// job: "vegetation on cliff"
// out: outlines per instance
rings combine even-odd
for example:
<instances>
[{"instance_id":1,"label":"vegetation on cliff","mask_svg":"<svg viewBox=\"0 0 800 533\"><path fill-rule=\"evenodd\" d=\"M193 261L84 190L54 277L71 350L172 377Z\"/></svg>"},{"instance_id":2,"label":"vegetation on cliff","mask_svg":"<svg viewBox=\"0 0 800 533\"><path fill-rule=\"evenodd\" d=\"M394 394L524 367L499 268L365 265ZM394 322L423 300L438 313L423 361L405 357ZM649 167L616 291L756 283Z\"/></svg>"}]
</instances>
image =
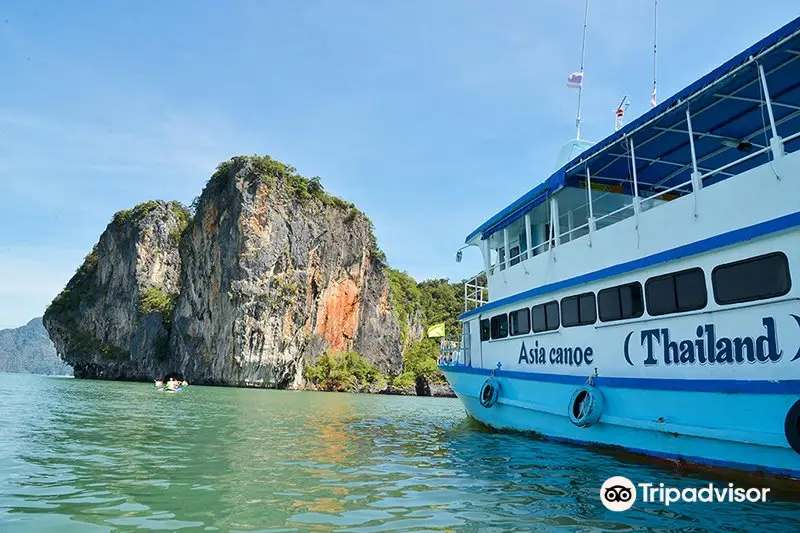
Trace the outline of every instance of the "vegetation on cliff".
<instances>
[{"instance_id":1,"label":"vegetation on cliff","mask_svg":"<svg viewBox=\"0 0 800 533\"><path fill-rule=\"evenodd\" d=\"M374 257L384 263L386 259L385 254L378 246L372 221L352 203L326 192L318 176L307 178L298 173L296 168L274 159L267 155L243 156L239 155L219 164L215 172L208 181L201 195L195 198L190 207L191 212L195 212L202 194L218 194L228 186L240 170L249 165L252 169L248 176L251 182L260 181L267 184L279 199L289 201L294 200L305 206L315 202L322 206L332 207L347 212L347 221L352 222L361 217L369 226L371 239L371 251Z\"/></svg>"},{"instance_id":2,"label":"vegetation on cliff","mask_svg":"<svg viewBox=\"0 0 800 533\"><path fill-rule=\"evenodd\" d=\"M162 316L163 323L168 331L170 329L172 317L174 313L177 297L177 293L173 294L168 294L160 288L149 288L141 292L139 310L141 315L146 315L152 312L159 312Z\"/></svg>"},{"instance_id":3,"label":"vegetation on cliff","mask_svg":"<svg viewBox=\"0 0 800 533\"><path fill-rule=\"evenodd\" d=\"M418 283L408 273L390 269L388 273L391 287L395 314L401 329L401 336L403 340L403 372L392 380L392 385L399 389L406 389L423 379L429 383L444 383L445 379L437 364L439 353L439 339L426 337L427 328L434 324L445 323L446 335L454 335L460 332L458 317L463 305L462 295L463 283L450 283L447 278L427 280ZM412 332L412 323L416 320L420 320L418 332ZM419 334L421 338L415 339Z\"/></svg>"},{"instance_id":4,"label":"vegetation on cliff","mask_svg":"<svg viewBox=\"0 0 800 533\"><path fill-rule=\"evenodd\" d=\"M99 259L98 246L95 244L91 252L85 256L83 263L78 268L75 274L70 280L63 291L57 295L45 311L44 317L45 321L56 316L60 323L66 328L76 332L80 332L80 308L81 302L88 304L94 303L101 294L100 288L93 281L96 272Z\"/></svg>"},{"instance_id":5,"label":"vegetation on cliff","mask_svg":"<svg viewBox=\"0 0 800 533\"><path fill-rule=\"evenodd\" d=\"M320 390L344 392L361 392L380 391L386 388L387 377L380 372L360 355L352 350L347 352L330 352L323 354L315 364L306 364L304 368L304 377Z\"/></svg>"}]
</instances>

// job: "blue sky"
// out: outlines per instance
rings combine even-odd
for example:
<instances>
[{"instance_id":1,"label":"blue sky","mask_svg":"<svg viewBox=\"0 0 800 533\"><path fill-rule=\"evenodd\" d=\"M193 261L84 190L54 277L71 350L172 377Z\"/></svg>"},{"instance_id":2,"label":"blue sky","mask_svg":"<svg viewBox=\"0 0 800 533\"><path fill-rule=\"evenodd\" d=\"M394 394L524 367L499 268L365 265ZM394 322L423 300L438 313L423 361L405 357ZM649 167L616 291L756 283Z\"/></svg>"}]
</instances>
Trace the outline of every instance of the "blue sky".
<instances>
[{"instance_id":1,"label":"blue sky","mask_svg":"<svg viewBox=\"0 0 800 533\"><path fill-rule=\"evenodd\" d=\"M579 69L583 0L520 0L499 2L458 0L203 1L137 2L38 2L6 0L0 6L0 308L0 327L17 326L40 314L67 281L116 211L149 199L177 199L189 204L220 162L238 154L266 154L293 165L306 176L320 175L327 190L353 202L374 220L378 240L391 265L418 277L466 278L481 267L478 251L468 249L461 264L454 263L455 251L471 230L551 173L558 148L574 136L575 90L566 88L566 74ZM796 0L761 2L694 0L659 1L659 99L663 99L799 14ZM630 97L629 121L648 109L652 75L652 1L590 0L582 137L597 141L612 131L614 108L624 94Z\"/></svg>"}]
</instances>

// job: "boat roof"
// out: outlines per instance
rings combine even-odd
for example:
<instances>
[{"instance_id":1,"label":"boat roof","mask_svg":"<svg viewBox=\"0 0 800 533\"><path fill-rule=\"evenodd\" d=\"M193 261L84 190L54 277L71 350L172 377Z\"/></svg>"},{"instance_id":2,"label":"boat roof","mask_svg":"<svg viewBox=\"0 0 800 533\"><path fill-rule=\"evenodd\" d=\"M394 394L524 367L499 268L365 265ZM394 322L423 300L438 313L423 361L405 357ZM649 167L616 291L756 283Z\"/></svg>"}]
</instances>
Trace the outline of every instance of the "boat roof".
<instances>
[{"instance_id":1,"label":"boat roof","mask_svg":"<svg viewBox=\"0 0 800 533\"><path fill-rule=\"evenodd\" d=\"M689 105L697 161L699 170L716 169L743 157L734 141L749 141L753 146L762 147L768 143L769 120L762 106L764 98L758 70L759 65L763 67L778 131L800 131L800 16L729 60L601 141L593 145L562 166L551 176L492 217L467 236L466 242L471 243L478 237L484 239L507 226L562 188L569 186L580 186L589 167L592 183L621 185L630 193L630 139L634 144L639 195L645 197L689 181L692 169L689 153L689 140L685 110ZM759 158L751 158L735 166L738 173L763 163ZM710 184L732 175L728 172L719 172L703 181ZM790 143L800 148L800 137L795 137Z\"/></svg>"}]
</instances>

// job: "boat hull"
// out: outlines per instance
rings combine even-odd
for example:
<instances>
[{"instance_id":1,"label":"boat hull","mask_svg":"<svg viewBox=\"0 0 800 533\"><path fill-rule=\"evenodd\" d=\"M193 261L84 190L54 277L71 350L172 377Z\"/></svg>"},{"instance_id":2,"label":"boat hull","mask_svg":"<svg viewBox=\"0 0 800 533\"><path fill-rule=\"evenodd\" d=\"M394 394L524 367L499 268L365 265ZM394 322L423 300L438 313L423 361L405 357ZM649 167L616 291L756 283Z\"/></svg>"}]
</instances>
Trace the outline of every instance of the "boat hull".
<instances>
[{"instance_id":1,"label":"boat hull","mask_svg":"<svg viewBox=\"0 0 800 533\"><path fill-rule=\"evenodd\" d=\"M537 380L535 375L523 376L518 373L497 371L494 377L500 385L496 404L484 408L479 399L482 385L489 378L487 370L444 365L440 367L469 415L485 425L501 430L534 432L548 438L590 445L611 446L650 456L745 471L754 471L800 479L800 454L791 448L783 431L786 415L798 398L796 393L760 393L681 390L607 386L599 378L593 383L603 398L602 412L598 423L581 428L570 420L571 399L581 384Z\"/></svg>"}]
</instances>

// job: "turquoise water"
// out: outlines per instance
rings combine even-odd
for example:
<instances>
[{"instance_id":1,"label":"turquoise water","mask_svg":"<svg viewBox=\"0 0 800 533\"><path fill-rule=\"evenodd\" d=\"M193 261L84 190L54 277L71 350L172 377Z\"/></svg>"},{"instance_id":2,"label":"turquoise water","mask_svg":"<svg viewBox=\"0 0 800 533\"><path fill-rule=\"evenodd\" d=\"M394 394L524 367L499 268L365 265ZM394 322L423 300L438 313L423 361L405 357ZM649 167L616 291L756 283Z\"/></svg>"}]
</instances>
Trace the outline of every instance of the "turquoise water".
<instances>
[{"instance_id":1,"label":"turquoise water","mask_svg":"<svg viewBox=\"0 0 800 533\"><path fill-rule=\"evenodd\" d=\"M579 447L489 432L466 418L458 400L446 399L194 387L177 394L158 393L149 385L0 374L0 532L85 532L167 530L194 531L599 531L797 531L800 523L800 502L782 498L764 503L638 504L619 514L605 509L598 498L600 484L615 474L681 488L707 485L710 480L697 476L682 478L673 470L623 459ZM712 481L725 487L725 476Z\"/></svg>"}]
</instances>

